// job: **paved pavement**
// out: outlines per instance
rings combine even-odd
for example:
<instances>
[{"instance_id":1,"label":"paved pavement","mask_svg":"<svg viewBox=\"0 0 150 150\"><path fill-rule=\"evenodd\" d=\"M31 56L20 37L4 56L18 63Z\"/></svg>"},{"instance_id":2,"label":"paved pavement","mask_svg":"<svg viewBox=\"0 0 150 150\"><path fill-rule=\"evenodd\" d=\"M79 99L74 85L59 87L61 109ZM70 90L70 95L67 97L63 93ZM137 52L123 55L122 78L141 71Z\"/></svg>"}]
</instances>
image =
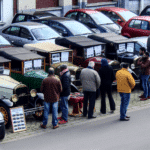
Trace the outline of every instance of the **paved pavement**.
<instances>
[{"instance_id":1,"label":"paved pavement","mask_svg":"<svg viewBox=\"0 0 150 150\"><path fill-rule=\"evenodd\" d=\"M41 121L38 121L33 118L35 117L29 116L30 117L26 118L27 130L25 131L14 133L12 132L12 128L8 129L6 129L6 134L4 140L1 141L1 144L6 143L10 141L19 140L17 139L27 138L35 135L44 133L49 132L52 130L53 130L52 127L51 122L52 118L51 117L51 113L49 116L49 121L47 127L47 129L41 129L40 126ZM97 119L106 118L111 116L109 115L118 115L118 119L119 118L120 100L119 92L118 94L114 88L113 93L113 97L115 101L116 105L116 110L114 114L111 114L109 113L110 109L108 99L106 98L107 109L107 113L104 115L105 114L100 114L100 96L96 101L96 102L95 106L96 110L95 114L97 115ZM129 111L141 108L142 107L149 107L150 105L150 99L145 101L139 101L141 100L137 97L143 92L137 88L137 89L134 90L131 95L131 99L129 107ZM70 117L69 115L68 123L60 126L59 128L66 126L73 126L76 124L84 122L89 121L89 119L77 116L75 117ZM72 106L69 106L69 111L71 114L72 110ZM61 116L61 114L60 112L58 116ZM56 129L54 130L59 130L57 129Z\"/></svg>"}]
</instances>

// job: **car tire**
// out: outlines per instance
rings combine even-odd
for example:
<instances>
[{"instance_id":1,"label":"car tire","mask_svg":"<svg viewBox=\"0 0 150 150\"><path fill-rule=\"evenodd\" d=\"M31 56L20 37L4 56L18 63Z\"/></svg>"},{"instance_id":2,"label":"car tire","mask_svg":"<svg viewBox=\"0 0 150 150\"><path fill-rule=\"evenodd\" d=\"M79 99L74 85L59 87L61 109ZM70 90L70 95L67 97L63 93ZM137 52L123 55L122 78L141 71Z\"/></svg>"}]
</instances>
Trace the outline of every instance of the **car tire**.
<instances>
[{"instance_id":1,"label":"car tire","mask_svg":"<svg viewBox=\"0 0 150 150\"><path fill-rule=\"evenodd\" d=\"M11 124L11 120L9 108L4 104L2 103L0 103L0 111L3 113L5 122L5 127L8 128L9 128Z\"/></svg>"},{"instance_id":2,"label":"car tire","mask_svg":"<svg viewBox=\"0 0 150 150\"><path fill-rule=\"evenodd\" d=\"M5 135L5 125L4 123L1 127L0 138L0 140L4 139Z\"/></svg>"},{"instance_id":3,"label":"car tire","mask_svg":"<svg viewBox=\"0 0 150 150\"><path fill-rule=\"evenodd\" d=\"M42 121L43 119L44 110L38 110L38 112L37 110L33 116L35 117L35 119ZM43 105L43 100L38 100L36 103L36 107L40 107L45 105Z\"/></svg>"}]
</instances>

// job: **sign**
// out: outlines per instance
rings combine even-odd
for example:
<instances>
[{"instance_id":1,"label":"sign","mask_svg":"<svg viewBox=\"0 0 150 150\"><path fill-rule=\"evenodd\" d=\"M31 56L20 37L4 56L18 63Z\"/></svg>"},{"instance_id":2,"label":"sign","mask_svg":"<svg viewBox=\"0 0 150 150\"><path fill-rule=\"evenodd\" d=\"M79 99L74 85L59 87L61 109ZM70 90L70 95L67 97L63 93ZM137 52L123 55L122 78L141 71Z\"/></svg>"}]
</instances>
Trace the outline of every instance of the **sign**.
<instances>
[{"instance_id":1,"label":"sign","mask_svg":"<svg viewBox=\"0 0 150 150\"><path fill-rule=\"evenodd\" d=\"M101 55L102 47L101 45L97 46L94 47L95 51L95 56L97 56Z\"/></svg>"},{"instance_id":2,"label":"sign","mask_svg":"<svg viewBox=\"0 0 150 150\"><path fill-rule=\"evenodd\" d=\"M55 63L59 63L60 61L60 53L54 53L56 54L52 54L52 64Z\"/></svg>"},{"instance_id":3,"label":"sign","mask_svg":"<svg viewBox=\"0 0 150 150\"><path fill-rule=\"evenodd\" d=\"M42 60L40 59L36 60L34 60L34 68L37 69L41 69L42 64Z\"/></svg>"},{"instance_id":4,"label":"sign","mask_svg":"<svg viewBox=\"0 0 150 150\"><path fill-rule=\"evenodd\" d=\"M25 61L24 64L24 73L28 70L32 70L32 61Z\"/></svg>"},{"instance_id":5,"label":"sign","mask_svg":"<svg viewBox=\"0 0 150 150\"><path fill-rule=\"evenodd\" d=\"M69 52L61 52L61 61L68 61L69 57Z\"/></svg>"},{"instance_id":6,"label":"sign","mask_svg":"<svg viewBox=\"0 0 150 150\"><path fill-rule=\"evenodd\" d=\"M133 54L134 50L134 43L127 43L127 52L132 52Z\"/></svg>"},{"instance_id":7,"label":"sign","mask_svg":"<svg viewBox=\"0 0 150 150\"><path fill-rule=\"evenodd\" d=\"M8 69L4 69L3 74L8 75L10 74L10 70Z\"/></svg>"},{"instance_id":8,"label":"sign","mask_svg":"<svg viewBox=\"0 0 150 150\"><path fill-rule=\"evenodd\" d=\"M88 48L87 49L87 58L92 57L94 57L94 48L92 47Z\"/></svg>"},{"instance_id":9,"label":"sign","mask_svg":"<svg viewBox=\"0 0 150 150\"><path fill-rule=\"evenodd\" d=\"M18 132L26 130L26 125L24 111L23 106L18 107L10 108L11 119L13 132Z\"/></svg>"}]
</instances>

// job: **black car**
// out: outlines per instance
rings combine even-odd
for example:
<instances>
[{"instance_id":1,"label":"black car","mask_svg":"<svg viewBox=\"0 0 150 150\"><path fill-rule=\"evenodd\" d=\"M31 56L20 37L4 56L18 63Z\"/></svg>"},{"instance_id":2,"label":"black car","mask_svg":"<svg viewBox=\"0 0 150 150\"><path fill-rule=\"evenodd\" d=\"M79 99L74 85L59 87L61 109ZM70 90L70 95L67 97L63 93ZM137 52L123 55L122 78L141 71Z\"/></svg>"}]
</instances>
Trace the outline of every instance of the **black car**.
<instances>
[{"instance_id":1,"label":"black car","mask_svg":"<svg viewBox=\"0 0 150 150\"><path fill-rule=\"evenodd\" d=\"M0 111L0 140L4 138L5 136L5 124L3 115Z\"/></svg>"},{"instance_id":2,"label":"black car","mask_svg":"<svg viewBox=\"0 0 150 150\"><path fill-rule=\"evenodd\" d=\"M150 16L150 5L149 5L145 7L141 13L140 16Z\"/></svg>"},{"instance_id":3,"label":"black car","mask_svg":"<svg viewBox=\"0 0 150 150\"><path fill-rule=\"evenodd\" d=\"M55 17L53 16L57 17L57 16L51 13L43 11L37 11L33 13L24 13L26 14L22 13L17 13L14 17L12 21L12 23L22 22L29 21L36 19L47 17Z\"/></svg>"},{"instance_id":4,"label":"black car","mask_svg":"<svg viewBox=\"0 0 150 150\"><path fill-rule=\"evenodd\" d=\"M73 36L84 35L86 36L90 34L94 33L92 30L83 24L75 20L63 17L45 17L47 18L43 18L32 20L35 22L42 23L47 25L51 27L61 34L62 34L62 36L66 37Z\"/></svg>"}]
</instances>

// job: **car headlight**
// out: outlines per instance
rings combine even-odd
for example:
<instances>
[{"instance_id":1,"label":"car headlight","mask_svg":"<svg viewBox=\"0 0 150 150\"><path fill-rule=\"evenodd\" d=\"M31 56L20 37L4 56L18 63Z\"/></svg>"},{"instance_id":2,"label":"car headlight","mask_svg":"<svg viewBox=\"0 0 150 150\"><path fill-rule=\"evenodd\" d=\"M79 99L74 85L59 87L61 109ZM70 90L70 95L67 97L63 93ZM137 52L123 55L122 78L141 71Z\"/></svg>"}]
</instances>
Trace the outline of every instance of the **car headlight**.
<instances>
[{"instance_id":1,"label":"car headlight","mask_svg":"<svg viewBox=\"0 0 150 150\"><path fill-rule=\"evenodd\" d=\"M0 112L0 120L4 120L3 114Z\"/></svg>"},{"instance_id":2,"label":"car headlight","mask_svg":"<svg viewBox=\"0 0 150 150\"><path fill-rule=\"evenodd\" d=\"M36 97L37 93L38 92L34 89L33 89L30 91L31 97Z\"/></svg>"},{"instance_id":3,"label":"car headlight","mask_svg":"<svg viewBox=\"0 0 150 150\"><path fill-rule=\"evenodd\" d=\"M135 69L135 64L131 64L131 69Z\"/></svg>"},{"instance_id":4,"label":"car headlight","mask_svg":"<svg viewBox=\"0 0 150 150\"><path fill-rule=\"evenodd\" d=\"M18 97L17 94L13 94L11 98L12 100L12 102L17 102L18 101Z\"/></svg>"},{"instance_id":5,"label":"car headlight","mask_svg":"<svg viewBox=\"0 0 150 150\"><path fill-rule=\"evenodd\" d=\"M72 82L75 81L75 75L71 75L71 80Z\"/></svg>"}]
</instances>

